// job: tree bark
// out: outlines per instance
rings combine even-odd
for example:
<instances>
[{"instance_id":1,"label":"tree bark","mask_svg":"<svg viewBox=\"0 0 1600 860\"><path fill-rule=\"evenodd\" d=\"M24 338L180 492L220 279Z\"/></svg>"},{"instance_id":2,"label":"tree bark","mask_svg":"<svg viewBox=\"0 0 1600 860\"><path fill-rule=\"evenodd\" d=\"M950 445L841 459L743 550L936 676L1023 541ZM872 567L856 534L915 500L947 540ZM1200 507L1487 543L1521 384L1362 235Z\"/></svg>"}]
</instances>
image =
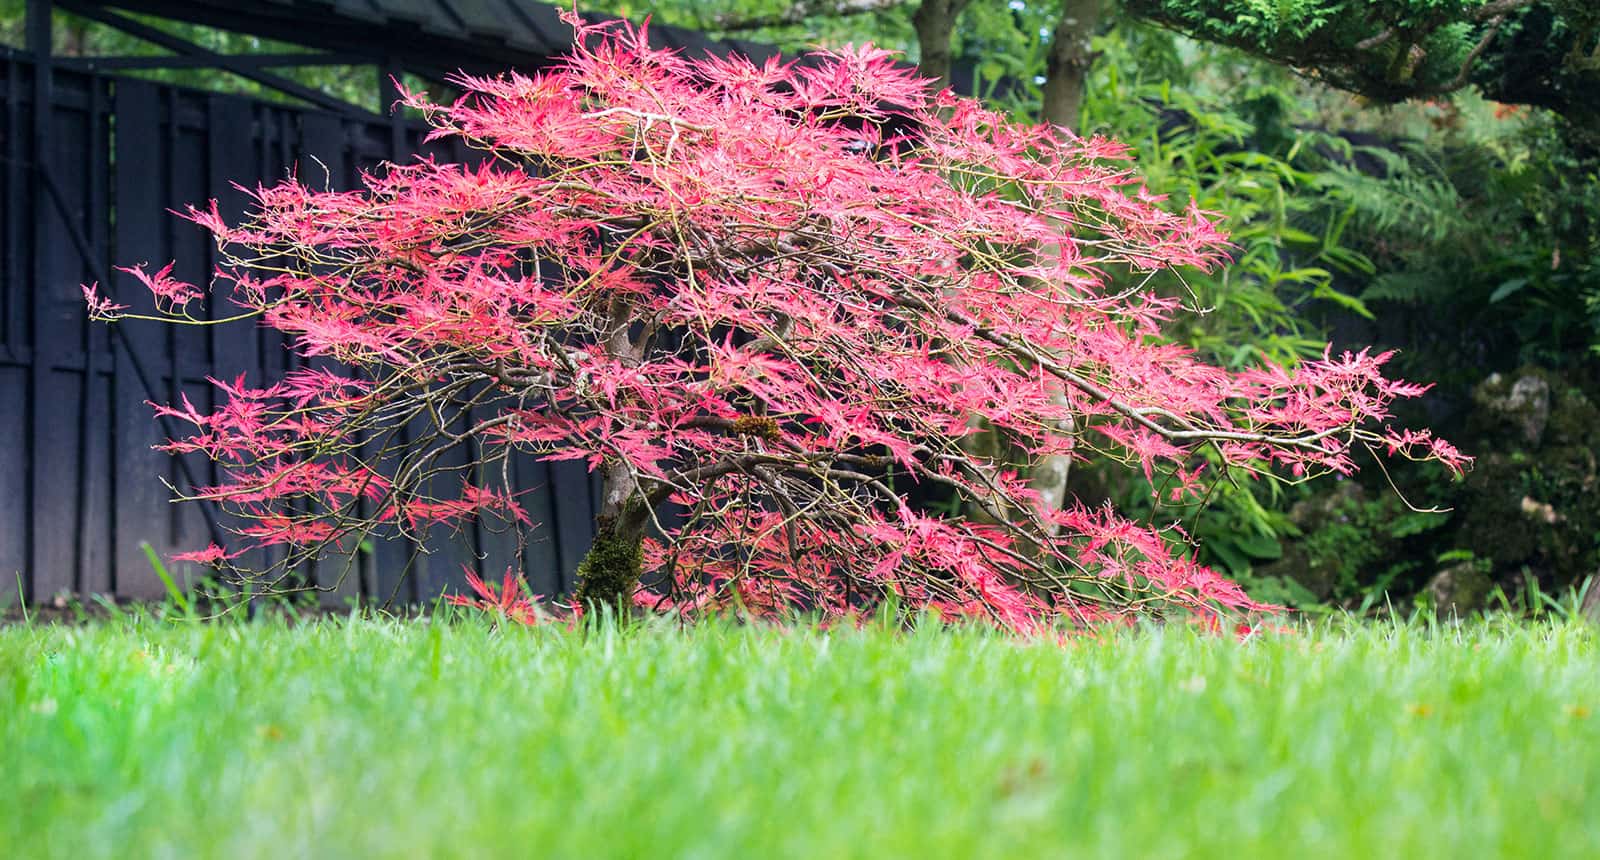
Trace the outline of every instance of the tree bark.
<instances>
[{"instance_id":1,"label":"tree bark","mask_svg":"<svg viewBox=\"0 0 1600 860\"><path fill-rule=\"evenodd\" d=\"M1064 455L1045 456L1033 468L1028 477L1030 488L1039 493L1041 504L1051 510L1059 510L1065 505L1068 495L1068 482L1070 475L1071 457ZM1058 431L1068 435L1075 432L1075 422L1071 419L1060 421ZM1063 391L1054 398L1059 403L1065 403L1067 399ZM1052 534L1057 530L1050 528Z\"/></svg>"},{"instance_id":2,"label":"tree bark","mask_svg":"<svg viewBox=\"0 0 1600 860\"><path fill-rule=\"evenodd\" d=\"M919 43L919 66L924 76L935 79L939 88L948 87L950 83L952 52L951 42L956 21L969 0L922 0L912 19Z\"/></svg>"},{"instance_id":3,"label":"tree bark","mask_svg":"<svg viewBox=\"0 0 1600 860\"><path fill-rule=\"evenodd\" d=\"M1094 59L1091 41L1100 20L1103 0L1064 0L1062 15L1054 31L1047 59L1047 76L1042 98L1041 119L1077 132L1088 79ZM1042 505L1059 510L1067 500L1071 458L1062 454L1045 458L1034 466L1029 476L1029 486L1040 494ZM1066 433L1074 432L1073 422L1069 418L1059 430ZM1066 399L1064 393L1057 400L1064 403ZM1047 254L1059 249L1047 248Z\"/></svg>"},{"instance_id":4,"label":"tree bark","mask_svg":"<svg viewBox=\"0 0 1600 860\"><path fill-rule=\"evenodd\" d=\"M1077 131L1088 76L1094 59L1091 41L1100 20L1102 0L1064 0L1062 16L1054 30L1046 62L1046 81L1044 86L1041 119Z\"/></svg>"},{"instance_id":5,"label":"tree bark","mask_svg":"<svg viewBox=\"0 0 1600 860\"><path fill-rule=\"evenodd\" d=\"M711 26L720 31L738 31L799 25L809 18L826 16L835 18L883 12L905 4L909 0L799 0L792 5L779 11L746 15L730 12L713 15L710 21Z\"/></svg>"},{"instance_id":6,"label":"tree bark","mask_svg":"<svg viewBox=\"0 0 1600 860\"><path fill-rule=\"evenodd\" d=\"M607 467L604 477L605 496L596 520L596 531L593 543L578 568L579 585L576 594L577 601L587 609L596 610L608 605L621 619L629 609L633 592L638 588L642 569L642 541L650 516L650 509L626 464L615 464Z\"/></svg>"},{"instance_id":7,"label":"tree bark","mask_svg":"<svg viewBox=\"0 0 1600 860\"><path fill-rule=\"evenodd\" d=\"M654 506L626 462L615 461L606 463L603 475L604 498L596 519L596 532L592 546L578 567L579 585L575 596L579 604L591 609L610 606L620 618L626 617L642 574L642 540ZM636 340L632 333L632 304L621 296L612 299L608 308L612 329L604 344L607 355L635 367L643 357L648 332L640 334Z\"/></svg>"}]
</instances>

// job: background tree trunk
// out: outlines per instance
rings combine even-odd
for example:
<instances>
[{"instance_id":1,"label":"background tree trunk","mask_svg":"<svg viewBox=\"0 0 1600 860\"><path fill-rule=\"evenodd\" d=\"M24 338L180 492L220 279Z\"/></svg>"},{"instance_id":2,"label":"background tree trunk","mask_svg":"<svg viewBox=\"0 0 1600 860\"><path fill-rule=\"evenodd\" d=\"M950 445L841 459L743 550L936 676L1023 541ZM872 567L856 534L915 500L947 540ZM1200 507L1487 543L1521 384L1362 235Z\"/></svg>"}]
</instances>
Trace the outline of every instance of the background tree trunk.
<instances>
[{"instance_id":1,"label":"background tree trunk","mask_svg":"<svg viewBox=\"0 0 1600 860\"><path fill-rule=\"evenodd\" d=\"M951 42L956 21L969 0L923 0L914 14L912 20L918 37L920 58L919 65L924 76L936 79L940 88L950 86L952 50Z\"/></svg>"},{"instance_id":2,"label":"background tree trunk","mask_svg":"<svg viewBox=\"0 0 1600 860\"><path fill-rule=\"evenodd\" d=\"M1094 58L1091 41L1100 20L1102 0L1063 0L1063 12L1053 34L1046 62L1046 80L1043 91L1041 117L1045 121L1077 131L1085 89Z\"/></svg>"},{"instance_id":3,"label":"background tree trunk","mask_svg":"<svg viewBox=\"0 0 1600 860\"><path fill-rule=\"evenodd\" d=\"M1064 0L1062 15L1054 31L1047 59L1046 80L1042 97L1041 120L1077 131L1088 78L1094 59L1091 41L1100 20L1103 0ZM1030 487L1039 493L1043 504L1052 509L1060 509L1067 500L1071 461L1069 456L1058 455L1045 458L1032 468L1029 478ZM1069 418L1061 429L1069 433L1075 429ZM1065 402L1064 393L1058 399ZM1052 253L1058 249L1045 249Z\"/></svg>"}]
</instances>

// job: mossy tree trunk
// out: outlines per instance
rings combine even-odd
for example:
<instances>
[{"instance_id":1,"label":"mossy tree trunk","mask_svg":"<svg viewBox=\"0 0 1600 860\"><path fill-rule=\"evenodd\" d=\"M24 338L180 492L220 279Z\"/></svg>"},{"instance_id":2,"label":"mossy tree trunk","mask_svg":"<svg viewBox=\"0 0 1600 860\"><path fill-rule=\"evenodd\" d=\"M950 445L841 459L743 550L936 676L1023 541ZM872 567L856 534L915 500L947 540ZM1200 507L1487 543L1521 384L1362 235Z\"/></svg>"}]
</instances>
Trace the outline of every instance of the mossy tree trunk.
<instances>
[{"instance_id":1,"label":"mossy tree trunk","mask_svg":"<svg viewBox=\"0 0 1600 860\"><path fill-rule=\"evenodd\" d=\"M642 541L654 507L666 486L641 487L634 471L624 462L614 460L605 463L603 475L604 498L596 519L596 531L592 545L577 569L579 585L575 596L580 605L592 610L608 605L622 619L631 609L632 595L639 585L642 569ZM633 306L627 298L618 297L611 300L608 312L612 322L604 346L606 354L622 363L635 366L642 360L650 332L634 335Z\"/></svg>"},{"instance_id":2,"label":"mossy tree trunk","mask_svg":"<svg viewBox=\"0 0 1600 860\"><path fill-rule=\"evenodd\" d=\"M632 595L638 587L642 571L642 541L650 516L650 507L629 470L622 464L607 466L604 477L605 497L596 519L596 531L593 544L578 567L579 586L575 595L579 603L593 610L607 605L621 617L630 608Z\"/></svg>"}]
</instances>

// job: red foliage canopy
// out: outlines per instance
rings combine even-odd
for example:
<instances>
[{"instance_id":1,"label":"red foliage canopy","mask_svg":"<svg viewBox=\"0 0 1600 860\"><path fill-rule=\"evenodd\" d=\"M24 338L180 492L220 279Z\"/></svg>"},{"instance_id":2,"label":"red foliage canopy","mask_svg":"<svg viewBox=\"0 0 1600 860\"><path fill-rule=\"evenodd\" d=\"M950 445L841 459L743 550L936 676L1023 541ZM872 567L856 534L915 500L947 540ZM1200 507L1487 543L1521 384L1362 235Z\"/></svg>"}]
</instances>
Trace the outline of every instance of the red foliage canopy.
<instances>
[{"instance_id":1,"label":"red foliage canopy","mask_svg":"<svg viewBox=\"0 0 1600 860\"><path fill-rule=\"evenodd\" d=\"M1258 608L1239 588L1173 550L1165 536L1102 508L1044 506L1013 465L987 461L963 444L982 420L1033 457L1096 454L1175 472L1192 489L1203 447L1234 468L1350 472L1353 453L1372 447L1461 466L1462 456L1427 434L1384 427L1391 401L1424 390L1380 375L1386 356L1363 353L1237 373L1209 365L1158 335L1178 303L1112 276L1221 262L1226 241L1204 212L1171 213L1131 177L1122 146L1051 127L1019 125L977 103L940 92L872 46L813 55L804 64L687 58L649 48L642 28L584 26L566 63L536 75L457 79L466 94L450 106L408 93L441 137L459 136L486 156L476 168L424 159L372 173L357 192L317 191L296 180L254 190L250 214L231 225L211 205L188 216L214 234L227 260L215 280L307 357L326 356L353 370L301 369L263 390L225 383L226 404L206 415L186 403L161 409L197 428L169 448L215 458L228 480L196 493L252 518L244 544L290 546L287 564L378 529L408 532L483 516L525 522L514 487L492 481L439 495L440 455L468 448L486 477L510 450L585 461L606 479L601 544L582 570L591 599L623 600L646 574L645 604L693 612L734 602L748 611L850 612L886 600L1025 629L1063 617L1081 622L1139 611L1217 612ZM942 515L906 503L911 482L938 485L989 517ZM182 320L200 289L140 271L167 318ZM421 423L432 434L399 445L396 430ZM92 293L91 308L104 318L123 312ZM213 547L192 557L221 563L233 555ZM651 525L670 500L679 514Z\"/></svg>"}]
</instances>

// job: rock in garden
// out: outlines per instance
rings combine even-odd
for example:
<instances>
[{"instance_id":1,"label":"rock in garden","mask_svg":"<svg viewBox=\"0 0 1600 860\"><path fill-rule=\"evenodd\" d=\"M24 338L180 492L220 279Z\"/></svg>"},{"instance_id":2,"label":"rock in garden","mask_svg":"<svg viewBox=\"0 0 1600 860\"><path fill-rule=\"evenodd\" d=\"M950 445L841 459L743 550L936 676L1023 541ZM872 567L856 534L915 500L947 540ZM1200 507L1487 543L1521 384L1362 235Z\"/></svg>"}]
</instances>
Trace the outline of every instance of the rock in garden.
<instances>
[{"instance_id":1,"label":"rock in garden","mask_svg":"<svg viewBox=\"0 0 1600 860\"><path fill-rule=\"evenodd\" d=\"M1524 441L1535 447L1540 443L1549 421L1551 410L1551 390L1548 381L1537 373L1519 373L1514 381L1509 382L1505 376L1499 373L1492 374L1474 390L1474 400L1478 405L1519 429Z\"/></svg>"}]
</instances>

